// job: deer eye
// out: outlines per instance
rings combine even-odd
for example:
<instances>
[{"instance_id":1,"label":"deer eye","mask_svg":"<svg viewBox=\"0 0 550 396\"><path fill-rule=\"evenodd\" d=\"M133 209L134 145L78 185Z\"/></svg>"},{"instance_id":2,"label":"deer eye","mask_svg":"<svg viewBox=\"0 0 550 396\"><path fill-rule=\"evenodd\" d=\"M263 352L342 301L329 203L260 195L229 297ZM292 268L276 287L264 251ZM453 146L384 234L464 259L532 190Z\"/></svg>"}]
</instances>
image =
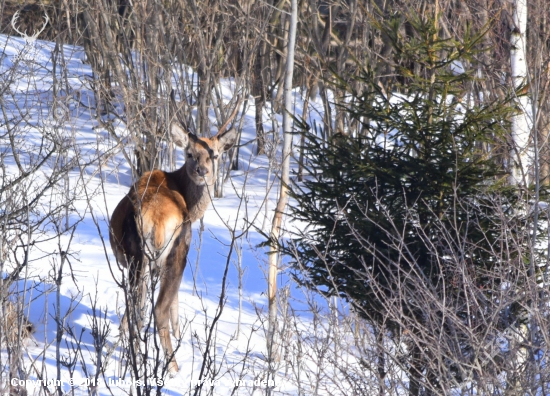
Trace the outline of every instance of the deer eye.
<instances>
[{"instance_id":1,"label":"deer eye","mask_svg":"<svg viewBox=\"0 0 550 396\"><path fill-rule=\"evenodd\" d=\"M219 156L217 155L213 155L212 158L213 160L217 160Z\"/></svg>"},{"instance_id":2,"label":"deer eye","mask_svg":"<svg viewBox=\"0 0 550 396\"><path fill-rule=\"evenodd\" d=\"M193 158L193 155L190 153L188 153L187 156L190 160L191 159Z\"/></svg>"}]
</instances>

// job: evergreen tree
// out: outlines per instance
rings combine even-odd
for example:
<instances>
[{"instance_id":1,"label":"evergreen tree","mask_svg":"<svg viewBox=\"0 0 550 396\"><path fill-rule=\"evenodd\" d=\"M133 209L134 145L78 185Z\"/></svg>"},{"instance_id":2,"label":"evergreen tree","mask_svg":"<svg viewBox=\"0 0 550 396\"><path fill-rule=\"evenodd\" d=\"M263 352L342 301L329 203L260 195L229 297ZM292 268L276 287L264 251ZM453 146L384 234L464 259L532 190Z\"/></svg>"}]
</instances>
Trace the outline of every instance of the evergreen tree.
<instances>
[{"instance_id":1,"label":"evergreen tree","mask_svg":"<svg viewBox=\"0 0 550 396\"><path fill-rule=\"evenodd\" d=\"M509 264L524 259L514 250L506 250L508 238L521 238L519 231L524 225L517 216L517 193L505 184L506 176L498 146L509 129L509 120L512 110L509 101L484 97L475 101L465 90L476 78L462 67L474 56L482 35L472 35L461 41L437 39L435 22L412 18L408 20L415 34L406 38L400 36L397 22L382 27L394 43L398 74L385 89L367 67L355 84L365 88L356 93L351 86L341 86L342 91L352 93L347 110L361 126L359 133L341 134L328 139L320 138L318 131L305 131L307 142L306 180L292 185L292 197L297 203L290 216L309 225L306 230L295 235L285 249L294 259L295 275L299 282L329 295L338 295L351 302L356 311L369 321L380 324L395 334L424 331L432 320L445 317L443 306L452 308L465 327L478 322L480 314L495 314L493 291L510 278ZM418 395L422 386L437 389L442 378L429 370L428 361L438 357L426 356L418 343L410 348L408 364L411 394ZM454 332L453 341L461 359L470 360L467 331L447 327L442 319L444 331ZM460 362L452 361L458 379L467 375ZM475 290L475 310L467 297L465 290ZM501 326L508 326L514 319L509 308Z\"/></svg>"}]
</instances>

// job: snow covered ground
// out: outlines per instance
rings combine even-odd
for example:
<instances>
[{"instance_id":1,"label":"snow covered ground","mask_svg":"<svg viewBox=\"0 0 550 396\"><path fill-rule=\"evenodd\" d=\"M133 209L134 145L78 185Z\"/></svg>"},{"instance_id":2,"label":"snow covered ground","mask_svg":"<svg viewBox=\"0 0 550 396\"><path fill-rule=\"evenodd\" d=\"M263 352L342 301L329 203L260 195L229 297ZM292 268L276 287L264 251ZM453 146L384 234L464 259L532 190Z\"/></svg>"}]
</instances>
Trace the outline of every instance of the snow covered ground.
<instances>
[{"instance_id":1,"label":"snow covered ground","mask_svg":"<svg viewBox=\"0 0 550 396\"><path fill-rule=\"evenodd\" d=\"M41 199L37 209L45 213L70 201L70 211L59 215L58 222L47 220L32 237L28 265L10 294L19 298L36 330L24 353L25 378L33 382L10 384L25 386L30 394L45 394L43 383L52 392L60 386L63 392L86 395L93 389L102 395L127 393L133 386L118 339L120 318L124 311L124 296L116 281L119 276L108 241L108 218L115 206L127 192L132 181L130 169L120 151L125 150L98 125L92 114L94 100L90 85L91 68L85 63L82 49L69 46L63 48L65 59L57 64L57 76L69 84L70 89L55 92L52 57L53 43L37 41L29 44L22 39L0 36L2 87L5 91L2 106L5 111L0 124L0 148L3 154L3 181L18 175L20 171L5 134L8 127L21 129L16 150L25 166L31 166L41 147L49 148L48 138L65 140L67 149L64 154L55 153L26 183L28 192L40 190L61 166L69 164L71 171L53 185ZM185 330L175 357L181 370L174 378L149 376L148 383L170 395L194 393L203 365L207 342L216 313L223 307L223 311L212 332L213 342L208 351L209 374L201 377L207 381L203 394L265 394L268 385L277 394L310 394L317 362L305 360L292 365L299 357L284 359L276 365L274 382L268 383L265 339L267 302L266 295L266 253L256 246L265 240L256 229L268 230L279 186L266 156L254 156L255 149L251 144L241 149L241 169L233 172L225 188L225 197L214 201L204 218L204 229L201 233L199 222L194 225L192 246L180 291L180 316ZM254 140L254 107L249 107L244 120L243 141ZM304 332L313 327L307 307L296 301L291 304L294 310L302 310L303 316L297 323ZM2 388L7 385L9 360L3 348L0 360ZM278 282L281 288L289 287L294 297L303 297L283 271ZM228 269L226 298L219 304L226 264ZM11 271L13 255L5 260L2 277ZM97 388L86 386L97 377L98 366L102 367ZM96 340L103 331L106 343L99 348ZM297 110L304 105L297 91L295 97ZM239 235L229 256L232 235ZM158 349L149 344L151 359ZM230 84L226 81L224 92L230 96ZM178 165L182 164L183 154L178 150ZM272 127L266 113L266 131ZM239 288L239 273L242 273L242 289ZM318 111L311 111L313 117L321 117ZM24 249L20 248L15 254L21 256ZM58 238L56 230L65 230ZM61 382L55 383L59 371ZM118 128L124 134L124 125Z\"/></svg>"}]
</instances>

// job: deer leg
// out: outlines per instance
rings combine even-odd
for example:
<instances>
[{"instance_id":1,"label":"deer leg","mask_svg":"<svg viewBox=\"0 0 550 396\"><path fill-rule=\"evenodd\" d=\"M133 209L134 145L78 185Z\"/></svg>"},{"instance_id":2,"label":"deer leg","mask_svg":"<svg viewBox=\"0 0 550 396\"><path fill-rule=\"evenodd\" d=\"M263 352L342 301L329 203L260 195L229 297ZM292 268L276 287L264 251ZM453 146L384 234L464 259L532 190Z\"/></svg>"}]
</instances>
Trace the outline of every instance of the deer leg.
<instances>
[{"instance_id":1,"label":"deer leg","mask_svg":"<svg viewBox=\"0 0 550 396\"><path fill-rule=\"evenodd\" d=\"M144 281L140 283L138 298L139 302L138 307L139 305L139 311L134 311L134 316L136 320L136 325L138 329L141 329L143 325L144 311L145 304L147 295L147 285L146 280L142 280ZM128 331L128 307L124 313L120 323L119 331L123 334Z\"/></svg>"},{"instance_id":2,"label":"deer leg","mask_svg":"<svg viewBox=\"0 0 550 396\"><path fill-rule=\"evenodd\" d=\"M137 294L139 310L136 314L137 322L138 329L142 329L144 321L145 315L145 308L147 300L147 289L148 283L150 279L148 272L144 270L144 274L139 282L138 287Z\"/></svg>"},{"instance_id":3,"label":"deer leg","mask_svg":"<svg viewBox=\"0 0 550 396\"><path fill-rule=\"evenodd\" d=\"M172 316L172 307L175 299L176 301L183 272L183 268L176 268L172 265L166 265L162 272L159 293L155 308L155 312L156 324L161 343L167 360L169 358L168 369L169 373L173 374L179 371L174 355L169 329L169 322Z\"/></svg>"},{"instance_id":4,"label":"deer leg","mask_svg":"<svg viewBox=\"0 0 550 396\"><path fill-rule=\"evenodd\" d=\"M144 279L147 275L143 269L143 262L140 261L136 262L130 261L131 266L129 272L129 277L127 285L129 286L127 299L128 305L121 320L120 327L120 332L123 334L127 332L129 328L129 318L135 320L139 330L142 326L143 309L146 297L146 279ZM124 267L128 267L128 263L124 255L117 255L117 262ZM135 310L136 305L140 307L140 311ZM129 309L133 309L133 315L129 313Z\"/></svg>"},{"instance_id":5,"label":"deer leg","mask_svg":"<svg viewBox=\"0 0 550 396\"><path fill-rule=\"evenodd\" d=\"M146 298L146 291L147 282L146 275L143 270L143 262L140 260L136 262L131 260L129 270L129 276L127 284L126 293L127 305L123 316L121 320L119 329L120 333L120 341L127 335L128 347L134 350L133 356L139 357L139 330L141 329L143 321L143 309ZM117 257L119 263L123 263L123 266L128 268L128 264L124 256L124 261ZM123 376L123 368L121 364L119 371L119 376Z\"/></svg>"},{"instance_id":6,"label":"deer leg","mask_svg":"<svg viewBox=\"0 0 550 396\"><path fill-rule=\"evenodd\" d=\"M172 303L170 307L170 319L173 333L175 338L177 339L181 338L181 333L179 325L179 293L176 292L173 299Z\"/></svg>"},{"instance_id":7,"label":"deer leg","mask_svg":"<svg viewBox=\"0 0 550 396\"><path fill-rule=\"evenodd\" d=\"M120 269L128 267L128 263L126 259L126 257L120 250L116 249L114 249L115 256L117 265L118 265ZM125 334L127 332L128 328L128 309L126 308L122 318L120 324L119 330L121 334Z\"/></svg>"}]
</instances>

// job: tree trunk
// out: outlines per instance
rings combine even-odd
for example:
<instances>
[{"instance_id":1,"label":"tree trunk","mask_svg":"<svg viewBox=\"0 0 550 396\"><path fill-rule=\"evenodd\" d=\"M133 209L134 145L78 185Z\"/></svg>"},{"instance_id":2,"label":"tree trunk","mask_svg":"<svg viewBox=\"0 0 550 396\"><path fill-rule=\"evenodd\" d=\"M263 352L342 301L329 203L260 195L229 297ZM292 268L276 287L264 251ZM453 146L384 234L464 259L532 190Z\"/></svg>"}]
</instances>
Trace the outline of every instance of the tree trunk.
<instances>
[{"instance_id":1,"label":"tree trunk","mask_svg":"<svg viewBox=\"0 0 550 396\"><path fill-rule=\"evenodd\" d=\"M265 154L265 132L263 126L263 111L266 102L265 87L265 82L263 79L264 73L263 68L265 55L267 48L265 41L263 41L258 46L255 58L252 80L252 93L255 103L255 120L257 140L257 155Z\"/></svg>"},{"instance_id":2,"label":"tree trunk","mask_svg":"<svg viewBox=\"0 0 550 396\"><path fill-rule=\"evenodd\" d=\"M292 124L291 112L292 110L292 85L294 65L294 55L296 38L297 18L298 11L297 4L297 0L291 0L291 9L290 28L288 40L288 53L285 72L284 93L283 130L283 150L279 198L273 219L271 233L271 242L268 260L269 260L268 285L269 311L269 325L267 341L267 345L269 356L271 360L277 360L278 356L276 336L275 335L277 327L277 308L276 297L277 285L276 278L278 270L277 266L278 258L278 241L280 234L280 229L282 218L288 199L289 172L292 136L291 134Z\"/></svg>"},{"instance_id":3,"label":"tree trunk","mask_svg":"<svg viewBox=\"0 0 550 396\"><path fill-rule=\"evenodd\" d=\"M513 146L510 154L511 176L510 182L513 184L529 184L529 169L531 160L529 146L530 128L527 113L529 102L528 96L524 94L517 97L517 105L520 111L512 118L512 140ZM528 71L527 67L526 46L527 10L527 0L514 0L513 20L514 24L511 36L511 66L512 80L515 92L518 94L523 86L527 83L527 75Z\"/></svg>"}]
</instances>

